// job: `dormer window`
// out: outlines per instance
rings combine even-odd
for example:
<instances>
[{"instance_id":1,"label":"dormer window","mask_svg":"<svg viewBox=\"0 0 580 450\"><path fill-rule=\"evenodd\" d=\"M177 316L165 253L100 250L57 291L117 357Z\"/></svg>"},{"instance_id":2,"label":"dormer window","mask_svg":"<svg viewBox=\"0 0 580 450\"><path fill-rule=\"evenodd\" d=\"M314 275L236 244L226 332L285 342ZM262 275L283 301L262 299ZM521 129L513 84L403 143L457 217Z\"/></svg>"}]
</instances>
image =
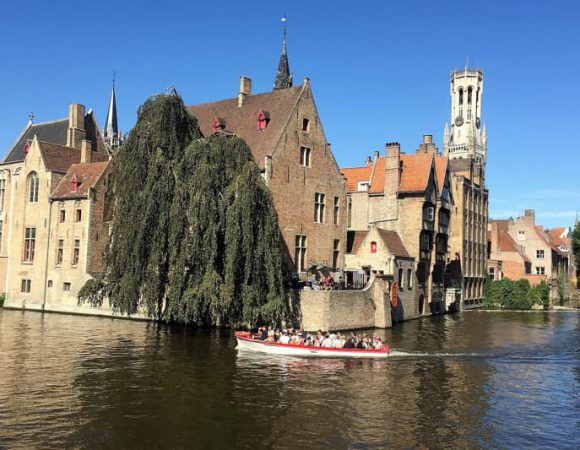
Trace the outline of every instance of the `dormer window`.
<instances>
[{"instance_id":1,"label":"dormer window","mask_svg":"<svg viewBox=\"0 0 580 450\"><path fill-rule=\"evenodd\" d=\"M358 191L368 191L369 189L370 184L369 181L361 181L359 182L358 183Z\"/></svg>"},{"instance_id":2,"label":"dormer window","mask_svg":"<svg viewBox=\"0 0 580 450\"><path fill-rule=\"evenodd\" d=\"M214 134L215 133L217 133L225 129L225 123L224 119L217 117L215 117L212 125Z\"/></svg>"},{"instance_id":3,"label":"dormer window","mask_svg":"<svg viewBox=\"0 0 580 450\"><path fill-rule=\"evenodd\" d=\"M81 184L79 180L78 180L76 176L73 176L72 180L71 181L71 190L76 191L80 185Z\"/></svg>"},{"instance_id":4,"label":"dormer window","mask_svg":"<svg viewBox=\"0 0 580 450\"><path fill-rule=\"evenodd\" d=\"M307 132L309 131L309 119L307 118L303 118L302 127L302 131Z\"/></svg>"},{"instance_id":5,"label":"dormer window","mask_svg":"<svg viewBox=\"0 0 580 450\"><path fill-rule=\"evenodd\" d=\"M374 254L375 253L377 252L377 243L374 241L373 240L370 244L370 252Z\"/></svg>"},{"instance_id":6,"label":"dormer window","mask_svg":"<svg viewBox=\"0 0 580 450\"><path fill-rule=\"evenodd\" d=\"M25 144L23 150L26 155L29 152L32 141L33 140L28 139Z\"/></svg>"},{"instance_id":7,"label":"dormer window","mask_svg":"<svg viewBox=\"0 0 580 450\"><path fill-rule=\"evenodd\" d=\"M257 128L260 132L266 129L268 125L269 121L269 116L268 112L261 110L260 110L257 117Z\"/></svg>"}]
</instances>

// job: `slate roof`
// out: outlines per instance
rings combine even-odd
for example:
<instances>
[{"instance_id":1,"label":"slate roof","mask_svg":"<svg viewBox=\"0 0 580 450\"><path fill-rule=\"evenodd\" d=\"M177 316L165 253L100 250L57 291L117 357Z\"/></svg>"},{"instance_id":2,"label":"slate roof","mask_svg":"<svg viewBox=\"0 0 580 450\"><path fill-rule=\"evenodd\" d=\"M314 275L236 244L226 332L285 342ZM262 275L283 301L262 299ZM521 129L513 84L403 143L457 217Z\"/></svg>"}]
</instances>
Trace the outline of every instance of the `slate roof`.
<instances>
[{"instance_id":1,"label":"slate roof","mask_svg":"<svg viewBox=\"0 0 580 450\"><path fill-rule=\"evenodd\" d=\"M56 144L49 142L39 142L40 150L46 165L47 170L60 173L66 173L69 169L71 165L80 163L81 153L79 149ZM108 161L108 156L104 154L96 152L92 152L91 157L92 162L104 161Z\"/></svg>"},{"instance_id":2,"label":"slate roof","mask_svg":"<svg viewBox=\"0 0 580 450\"><path fill-rule=\"evenodd\" d=\"M24 160L26 156L24 149L27 141L32 142L35 135L38 135L39 140L59 144L64 146L67 142L68 118L53 121L27 125L15 143L9 151L3 163L19 162Z\"/></svg>"},{"instance_id":3,"label":"slate roof","mask_svg":"<svg viewBox=\"0 0 580 450\"><path fill-rule=\"evenodd\" d=\"M368 230L363 231L359 231L347 230L347 234L346 253L350 253L355 254L366 237L368 233Z\"/></svg>"},{"instance_id":4,"label":"slate roof","mask_svg":"<svg viewBox=\"0 0 580 450\"><path fill-rule=\"evenodd\" d=\"M203 135L208 136L214 133L213 124L215 118L222 119L225 126L225 131L233 132L245 140L250 148L259 167L263 169L265 157L272 154L305 85L285 89L281 89L259 94L249 95L245 98L242 107L238 107L238 97L219 101L190 106L188 108L189 112L196 117L198 124ZM259 131L257 125L257 117L261 110L268 113L269 119L268 125L265 130Z\"/></svg>"},{"instance_id":5,"label":"slate roof","mask_svg":"<svg viewBox=\"0 0 580 450\"><path fill-rule=\"evenodd\" d=\"M55 199L72 198L86 198L89 188L94 188L109 164L109 161L103 161L101 162L96 162L71 165L66 174L61 180L53 192L51 197ZM79 184L75 191L72 187L72 182L75 177Z\"/></svg>"},{"instance_id":6,"label":"slate roof","mask_svg":"<svg viewBox=\"0 0 580 450\"><path fill-rule=\"evenodd\" d=\"M398 257L411 258L411 257L403 243L399 234L395 231L385 230L381 229L377 229L383 241L389 250L390 253Z\"/></svg>"}]
</instances>

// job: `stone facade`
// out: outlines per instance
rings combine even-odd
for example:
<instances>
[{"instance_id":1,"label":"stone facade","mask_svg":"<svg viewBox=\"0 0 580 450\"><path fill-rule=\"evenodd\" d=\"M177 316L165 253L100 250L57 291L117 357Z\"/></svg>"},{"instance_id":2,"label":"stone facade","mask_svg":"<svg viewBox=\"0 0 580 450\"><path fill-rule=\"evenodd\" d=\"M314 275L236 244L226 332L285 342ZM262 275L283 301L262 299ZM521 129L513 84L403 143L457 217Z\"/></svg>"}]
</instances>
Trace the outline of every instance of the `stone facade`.
<instances>
[{"instance_id":1,"label":"stone facade","mask_svg":"<svg viewBox=\"0 0 580 450\"><path fill-rule=\"evenodd\" d=\"M411 311L416 310L418 315L445 311L445 269L448 253L447 245L449 232L450 209L453 201L450 186L447 159L438 154L430 136L426 135L416 154L402 154L399 143L387 143L386 154L383 158L376 154L374 159L368 159L366 165L362 167L342 169L347 181L347 187L349 199L348 217L349 228L356 230L365 230L373 226L378 228L398 232L410 256L415 260L416 296L416 305Z\"/></svg>"},{"instance_id":2,"label":"stone facade","mask_svg":"<svg viewBox=\"0 0 580 450\"><path fill-rule=\"evenodd\" d=\"M91 113L85 115L84 106L75 104L70 106L68 127L53 128L40 126L38 132L20 148L21 137L1 166L5 184L2 237L6 244L2 250L5 267L6 307L78 312L77 295L79 290L91 276L90 267L99 270L102 253L90 250L95 243L90 241L96 229L101 230L102 240L106 241L109 233L103 231L102 203L104 199L102 177L108 169L109 156ZM42 141L43 135L57 142ZM93 121L92 127L86 127L87 120ZM64 141L66 145L58 144Z\"/></svg>"},{"instance_id":3,"label":"stone facade","mask_svg":"<svg viewBox=\"0 0 580 450\"><path fill-rule=\"evenodd\" d=\"M259 167L263 169L264 177L271 191L278 216L285 251L290 269L304 277L309 266L324 265L340 271L344 266L346 227L346 197L344 181L324 133L308 79L300 86L275 90L271 92L251 95L251 80L242 76L238 98L188 107L191 113L195 116L204 136L216 132L232 132L243 138L248 144Z\"/></svg>"},{"instance_id":4,"label":"stone facade","mask_svg":"<svg viewBox=\"0 0 580 450\"><path fill-rule=\"evenodd\" d=\"M449 158L455 204L451 222L450 251L452 257L460 263L462 275L462 307L467 308L480 307L483 303L483 289L487 273L487 240L486 236L488 215L488 191L485 185L485 171L487 151L487 136L485 126L481 119L483 84L483 71L466 69L452 72L450 84L451 106L451 129L446 123L444 133L444 152Z\"/></svg>"}]
</instances>

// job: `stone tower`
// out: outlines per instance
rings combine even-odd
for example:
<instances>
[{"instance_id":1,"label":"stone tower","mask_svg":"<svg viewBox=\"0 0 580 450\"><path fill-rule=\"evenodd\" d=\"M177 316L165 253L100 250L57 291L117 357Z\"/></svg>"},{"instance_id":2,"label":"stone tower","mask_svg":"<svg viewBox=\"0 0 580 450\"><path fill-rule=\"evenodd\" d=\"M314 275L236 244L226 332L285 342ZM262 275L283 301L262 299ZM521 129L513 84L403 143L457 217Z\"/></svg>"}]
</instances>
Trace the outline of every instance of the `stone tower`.
<instances>
[{"instance_id":1,"label":"stone tower","mask_svg":"<svg viewBox=\"0 0 580 450\"><path fill-rule=\"evenodd\" d=\"M451 72L450 88L451 102L451 127L446 122L444 132L444 152L450 159L449 165L456 213L452 215L449 242L450 254L455 263L460 265L461 278L452 284L461 286L462 308L475 308L483 305L483 289L487 274L487 235L488 209L488 191L485 185L485 171L487 148L487 139L485 127L481 119L481 107L483 88L483 72L479 69L466 69Z\"/></svg>"},{"instance_id":2,"label":"stone tower","mask_svg":"<svg viewBox=\"0 0 580 450\"><path fill-rule=\"evenodd\" d=\"M451 73L450 87L451 105L451 128L446 122L444 133L444 152L451 159L471 159L485 166L487 141L485 127L481 119L481 105L483 90L483 72L479 69L470 69L466 68L462 70L456 70Z\"/></svg>"}]
</instances>

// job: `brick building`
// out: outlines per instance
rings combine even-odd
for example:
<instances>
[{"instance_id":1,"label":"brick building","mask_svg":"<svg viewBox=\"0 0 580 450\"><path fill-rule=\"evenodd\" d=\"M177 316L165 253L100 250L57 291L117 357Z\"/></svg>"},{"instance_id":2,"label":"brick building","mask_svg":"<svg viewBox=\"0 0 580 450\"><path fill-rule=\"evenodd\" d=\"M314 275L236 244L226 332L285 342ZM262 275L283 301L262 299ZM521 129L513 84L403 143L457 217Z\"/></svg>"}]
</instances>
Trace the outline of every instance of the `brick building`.
<instances>
[{"instance_id":1,"label":"brick building","mask_svg":"<svg viewBox=\"0 0 580 450\"><path fill-rule=\"evenodd\" d=\"M533 209L527 209L523 216L506 220L489 220L488 242L489 256L488 271L496 280L505 277L516 280L523 278L528 280L533 285L545 280L551 287L551 299L558 299L558 280L560 273L564 274L564 279L566 283L565 289L568 290L569 272L569 260L565 236L568 232L565 228L546 231L535 223L535 213ZM500 273L496 272L499 261Z\"/></svg>"},{"instance_id":2,"label":"brick building","mask_svg":"<svg viewBox=\"0 0 580 450\"><path fill-rule=\"evenodd\" d=\"M483 303L483 289L487 272L487 247L488 191L485 184L485 171L487 148L487 136L485 126L481 120L481 104L483 89L483 72L479 70L466 69L452 72L450 89L451 99L451 129L446 123L444 133L444 154L448 156L455 204L451 217L450 252L452 259L459 260L462 274L462 307L467 308L480 307Z\"/></svg>"},{"instance_id":3,"label":"brick building","mask_svg":"<svg viewBox=\"0 0 580 450\"><path fill-rule=\"evenodd\" d=\"M347 180L348 204L348 222L349 230L363 231L375 226L381 229L395 231L399 234L409 254L416 262L414 274L416 278L416 310L419 315L428 312L439 312L446 309L445 270L448 254L447 250L451 209L453 202L447 158L438 154L430 135L426 135L416 154L406 154L401 152L399 143L386 143L386 156L380 157L377 151L373 159L368 158L365 166L341 169Z\"/></svg>"},{"instance_id":4,"label":"brick building","mask_svg":"<svg viewBox=\"0 0 580 450\"><path fill-rule=\"evenodd\" d=\"M287 261L292 271L303 275L309 266L320 264L337 269L343 269L346 234L345 211L346 197L344 181L326 138L316 106L309 80L305 78L302 85L293 87L284 40L283 49L273 91L264 93L252 94L250 78L241 77L238 97L192 106L188 109L196 118L203 135L221 132L235 133L246 141L271 191L278 216Z\"/></svg>"},{"instance_id":5,"label":"brick building","mask_svg":"<svg viewBox=\"0 0 580 450\"><path fill-rule=\"evenodd\" d=\"M103 223L104 181L110 158L109 151L100 133L94 114L90 110L87 114L83 105L71 104L68 119L36 124L30 121L0 166L0 185L2 244L0 251L1 269L6 295L5 307L50 310L77 310L77 292L92 274L101 270L101 250L105 244L108 232Z\"/></svg>"}]
</instances>

